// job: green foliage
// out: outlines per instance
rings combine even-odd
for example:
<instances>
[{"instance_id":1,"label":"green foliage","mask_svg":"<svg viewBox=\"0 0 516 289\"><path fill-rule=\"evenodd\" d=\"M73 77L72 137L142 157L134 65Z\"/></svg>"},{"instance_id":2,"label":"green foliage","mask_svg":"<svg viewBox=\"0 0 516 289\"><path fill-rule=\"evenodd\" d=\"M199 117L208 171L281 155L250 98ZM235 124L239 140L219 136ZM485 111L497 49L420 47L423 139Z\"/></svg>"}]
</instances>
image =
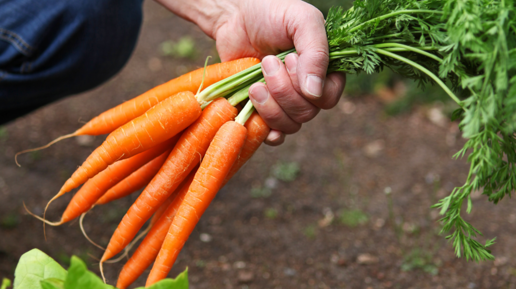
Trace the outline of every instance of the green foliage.
<instances>
[{"instance_id":1,"label":"green foliage","mask_svg":"<svg viewBox=\"0 0 516 289\"><path fill-rule=\"evenodd\" d=\"M8 139L8 132L6 127L2 126L0 126L0 141L4 141Z\"/></svg>"},{"instance_id":2,"label":"green foliage","mask_svg":"<svg viewBox=\"0 0 516 289\"><path fill-rule=\"evenodd\" d=\"M401 266L401 270L403 271L422 270L432 275L437 275L438 271L438 266L432 262L432 256L430 253L422 251L421 249L414 249L405 257L402 265Z\"/></svg>"},{"instance_id":3,"label":"green foliage","mask_svg":"<svg viewBox=\"0 0 516 289\"><path fill-rule=\"evenodd\" d=\"M266 198L272 195L272 190L269 188L260 186L253 186L251 189L251 194L252 198Z\"/></svg>"},{"instance_id":4,"label":"green foliage","mask_svg":"<svg viewBox=\"0 0 516 289\"><path fill-rule=\"evenodd\" d=\"M310 225L306 227L305 227L303 231L303 232L306 237L310 239L314 239L316 236L316 226L314 225Z\"/></svg>"},{"instance_id":5,"label":"green foliage","mask_svg":"<svg viewBox=\"0 0 516 289\"><path fill-rule=\"evenodd\" d=\"M12 229L16 227L20 222L20 220L18 214L14 213L10 213L0 219L0 228L8 229Z\"/></svg>"},{"instance_id":6,"label":"green foliage","mask_svg":"<svg viewBox=\"0 0 516 289\"><path fill-rule=\"evenodd\" d=\"M178 42L171 41L167 41L163 42L160 46L162 54L166 56L171 56L177 58L184 58L195 59L198 53L197 53L195 41L189 36L185 36L180 38Z\"/></svg>"},{"instance_id":7,"label":"green foliage","mask_svg":"<svg viewBox=\"0 0 516 289\"><path fill-rule=\"evenodd\" d=\"M280 162L275 165L272 169L272 175L278 179L282 181L289 182L294 181L297 177L300 171L300 168L297 162L290 162L286 163Z\"/></svg>"},{"instance_id":8,"label":"green foliage","mask_svg":"<svg viewBox=\"0 0 516 289\"><path fill-rule=\"evenodd\" d=\"M40 281L49 278L55 278L63 280L67 277L67 272L58 263L41 251L37 249L32 249L32 250L22 255L15 270L14 288L21 289L41 289Z\"/></svg>"},{"instance_id":9,"label":"green foliage","mask_svg":"<svg viewBox=\"0 0 516 289\"><path fill-rule=\"evenodd\" d=\"M11 281L9 279L5 278L4 277L0 286L0 289L6 289L11 286Z\"/></svg>"},{"instance_id":10,"label":"green foliage","mask_svg":"<svg viewBox=\"0 0 516 289\"><path fill-rule=\"evenodd\" d=\"M356 210L342 210L339 214L339 221L343 224L349 227L355 227L359 225L365 224L368 220L369 219L367 215L367 214L358 209L354 209Z\"/></svg>"},{"instance_id":11,"label":"green foliage","mask_svg":"<svg viewBox=\"0 0 516 289\"><path fill-rule=\"evenodd\" d=\"M270 219L275 219L278 215L278 211L276 209L272 208L267 208L264 212L265 217L269 218Z\"/></svg>"},{"instance_id":12,"label":"green foliage","mask_svg":"<svg viewBox=\"0 0 516 289\"><path fill-rule=\"evenodd\" d=\"M482 244L474 239L481 233L462 218L463 205L469 214L472 209L471 192L480 190L495 204L516 188L516 94L516 24L516 6L512 0L356 0L352 9L345 11L341 8L330 9L326 22L330 56L330 70L347 72L352 74L380 72L386 67L400 75L412 79L420 86L437 83L462 109L464 113L453 113L454 118L460 119L460 126L464 137L469 139L463 148L454 156L458 158L468 154L468 161L471 165L466 184L454 189L450 195L437 203L434 207L439 208L442 215L442 233L450 233L447 237L452 243L457 255L478 261L494 258L487 248L494 243L494 239Z\"/></svg>"},{"instance_id":13,"label":"green foliage","mask_svg":"<svg viewBox=\"0 0 516 289\"><path fill-rule=\"evenodd\" d=\"M25 254L21 257L16 269L15 274L14 288L19 289L87 289L91 288L100 289L114 289L114 287L105 283L97 276L92 272L88 270L86 264L78 257L72 256L70 265L68 272L64 269L53 259L37 249L33 249ZM188 289L188 284L187 269L175 279L165 279L147 288L156 289ZM10 283L4 279L1 289L5 289ZM136 289L144 289L144 287L140 287Z\"/></svg>"}]
</instances>

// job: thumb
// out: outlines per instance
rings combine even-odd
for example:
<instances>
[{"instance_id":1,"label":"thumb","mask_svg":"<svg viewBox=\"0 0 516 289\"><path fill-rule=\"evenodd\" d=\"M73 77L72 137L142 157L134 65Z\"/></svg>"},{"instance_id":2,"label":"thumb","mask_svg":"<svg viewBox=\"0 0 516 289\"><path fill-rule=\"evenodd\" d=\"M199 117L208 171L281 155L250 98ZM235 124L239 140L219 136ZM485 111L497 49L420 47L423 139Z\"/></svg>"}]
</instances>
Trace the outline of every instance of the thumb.
<instances>
[{"instance_id":1,"label":"thumb","mask_svg":"<svg viewBox=\"0 0 516 289\"><path fill-rule=\"evenodd\" d=\"M302 3L305 5L299 5L297 11L291 11L288 16L290 20L289 30L295 47L299 56L296 72L298 76L299 90L305 98L316 105L325 102L322 98L324 82L329 62L329 50L325 28L325 21L322 13L310 4Z\"/></svg>"}]
</instances>

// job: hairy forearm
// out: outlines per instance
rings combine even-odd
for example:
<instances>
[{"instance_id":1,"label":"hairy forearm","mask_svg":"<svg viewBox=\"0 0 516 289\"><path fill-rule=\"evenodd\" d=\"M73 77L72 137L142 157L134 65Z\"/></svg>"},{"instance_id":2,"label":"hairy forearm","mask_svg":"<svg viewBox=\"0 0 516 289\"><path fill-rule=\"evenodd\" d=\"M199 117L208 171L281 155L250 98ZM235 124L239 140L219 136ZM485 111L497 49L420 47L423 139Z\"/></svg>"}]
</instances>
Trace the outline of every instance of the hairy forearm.
<instances>
[{"instance_id":1,"label":"hairy forearm","mask_svg":"<svg viewBox=\"0 0 516 289\"><path fill-rule=\"evenodd\" d=\"M239 9L239 4L243 0L165 0L155 0L159 3L177 15L196 24L210 37L215 38L215 34L218 28L226 22L231 16L234 13Z\"/></svg>"}]
</instances>

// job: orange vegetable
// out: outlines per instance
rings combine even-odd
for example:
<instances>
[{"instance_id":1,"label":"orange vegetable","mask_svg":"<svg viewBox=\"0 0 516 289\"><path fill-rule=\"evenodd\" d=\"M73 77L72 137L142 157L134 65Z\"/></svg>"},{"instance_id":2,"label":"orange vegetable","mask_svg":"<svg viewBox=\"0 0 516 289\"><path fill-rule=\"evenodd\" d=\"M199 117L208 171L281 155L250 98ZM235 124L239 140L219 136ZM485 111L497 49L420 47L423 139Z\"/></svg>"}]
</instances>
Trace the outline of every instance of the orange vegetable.
<instances>
[{"instance_id":1,"label":"orange vegetable","mask_svg":"<svg viewBox=\"0 0 516 289\"><path fill-rule=\"evenodd\" d=\"M221 98L214 101L202 112L202 116L184 132L161 169L127 212L114 233L101 260L101 263L111 258L120 252L134 237L140 229L165 199L170 196L196 165L200 162L216 132L222 125L236 116L237 110L228 103L226 99Z\"/></svg>"},{"instance_id":2,"label":"orange vegetable","mask_svg":"<svg viewBox=\"0 0 516 289\"><path fill-rule=\"evenodd\" d=\"M166 151L168 152L157 157L140 168L108 190L101 198L97 200L96 205L105 204L118 199L122 198L131 194L145 187L152 179L160 169L169 155L170 151Z\"/></svg>"},{"instance_id":3,"label":"orange vegetable","mask_svg":"<svg viewBox=\"0 0 516 289\"><path fill-rule=\"evenodd\" d=\"M180 251L199 220L211 202L222 185L231 168L237 159L246 139L246 128L242 125L236 122L231 121L223 125L217 133L209 147L198 171L190 187L173 220L163 244L147 280L146 286L149 286L166 277L175 261Z\"/></svg>"},{"instance_id":4,"label":"orange vegetable","mask_svg":"<svg viewBox=\"0 0 516 289\"><path fill-rule=\"evenodd\" d=\"M137 117L142 115L148 110L163 100L180 92L188 91L195 94L198 91L203 79L204 68L200 68L155 87L144 93L102 113L85 124L73 133L62 136L56 139L44 146L36 148L24 150L16 154L15 160L18 165L17 156L21 154L46 148L61 140L80 135L97 135L108 134ZM235 60L211 65L206 67L206 71L204 80L203 87L207 87L219 81L259 63L261 60L254 58L243 58Z\"/></svg>"},{"instance_id":5,"label":"orange vegetable","mask_svg":"<svg viewBox=\"0 0 516 289\"><path fill-rule=\"evenodd\" d=\"M109 133L133 119L141 115L146 111L158 103L171 96L180 92L188 91L195 94L198 90L201 84L203 77L204 68L200 68L191 72L169 81L150 90L133 99L132 99L97 116L74 133L74 135L81 135L85 134L92 135L97 135ZM261 60L254 58L243 58L235 60L211 65L206 67L206 71L204 80L203 87L207 87L219 81L259 63Z\"/></svg>"},{"instance_id":6,"label":"orange vegetable","mask_svg":"<svg viewBox=\"0 0 516 289\"><path fill-rule=\"evenodd\" d=\"M161 206L160 210L165 207L165 211L161 215L161 216L155 223L145 238L124 266L119 276L116 287L121 289L125 289L137 279L155 259L160 249L177 210L189 188L192 182L196 172L195 168L185 180L178 191L166 200L174 200L166 206Z\"/></svg>"},{"instance_id":7,"label":"orange vegetable","mask_svg":"<svg viewBox=\"0 0 516 289\"><path fill-rule=\"evenodd\" d=\"M186 193L187 192L195 174L193 170L190 174L174 200L168 207L161 217L152 228L134 253L124 266L119 276L116 287L122 289L126 288L136 280L147 268L155 259L161 247L174 217L179 206L182 202ZM245 124L247 131L247 137L237 160L233 165L222 186L228 182L234 175L251 157L268 135L270 129L257 113L253 113ZM153 216L153 221L158 213ZM160 210L165 206L161 205Z\"/></svg>"},{"instance_id":8,"label":"orange vegetable","mask_svg":"<svg viewBox=\"0 0 516 289\"><path fill-rule=\"evenodd\" d=\"M144 151L174 136L183 130L196 120L200 115L202 111L193 93L189 92L182 92L173 97L169 98L161 102L143 115L122 126L110 134L101 146L99 146L73 174L65 183L57 195L51 201L69 191L77 187L109 166L119 160L128 158Z\"/></svg>"},{"instance_id":9,"label":"orange vegetable","mask_svg":"<svg viewBox=\"0 0 516 289\"><path fill-rule=\"evenodd\" d=\"M254 112L249 118L244 125L247 130L247 137L241 152L237 160L233 166L228 174L228 176L224 182L223 186L233 177L246 162L250 159L266 138L271 130L259 115L258 113Z\"/></svg>"}]
</instances>

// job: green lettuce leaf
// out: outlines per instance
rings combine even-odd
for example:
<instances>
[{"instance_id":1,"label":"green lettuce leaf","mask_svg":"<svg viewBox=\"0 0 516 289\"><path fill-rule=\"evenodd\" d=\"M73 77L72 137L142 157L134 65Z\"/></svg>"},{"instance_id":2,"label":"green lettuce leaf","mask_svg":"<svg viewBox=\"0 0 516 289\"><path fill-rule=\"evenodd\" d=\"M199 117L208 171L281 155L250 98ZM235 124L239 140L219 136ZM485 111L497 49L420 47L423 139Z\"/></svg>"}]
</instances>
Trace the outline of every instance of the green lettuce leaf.
<instances>
[{"instance_id":1,"label":"green lettuce leaf","mask_svg":"<svg viewBox=\"0 0 516 289\"><path fill-rule=\"evenodd\" d=\"M32 249L32 250L22 255L15 270L14 288L19 289L43 289L39 281L49 278L54 278L63 280L66 278L67 274L66 270L61 267L56 261L38 249Z\"/></svg>"},{"instance_id":2,"label":"green lettuce leaf","mask_svg":"<svg viewBox=\"0 0 516 289\"><path fill-rule=\"evenodd\" d=\"M49 279L41 280L40 283L42 288L45 289L65 289L64 284L65 281L60 279L52 278L47 278Z\"/></svg>"},{"instance_id":3,"label":"green lettuce leaf","mask_svg":"<svg viewBox=\"0 0 516 289\"><path fill-rule=\"evenodd\" d=\"M64 286L65 289L80 289L84 288L107 289L113 289L114 287L104 283L101 278L97 276L92 272L88 271L85 263L79 258L75 256L72 256L71 261L71 265L68 270L68 275L65 281Z\"/></svg>"},{"instance_id":4,"label":"green lettuce leaf","mask_svg":"<svg viewBox=\"0 0 516 289\"><path fill-rule=\"evenodd\" d=\"M187 269L181 273L174 279L166 279L162 280L147 288L143 287L139 287L135 289L187 289L189 288L188 277L188 269Z\"/></svg>"}]
</instances>

